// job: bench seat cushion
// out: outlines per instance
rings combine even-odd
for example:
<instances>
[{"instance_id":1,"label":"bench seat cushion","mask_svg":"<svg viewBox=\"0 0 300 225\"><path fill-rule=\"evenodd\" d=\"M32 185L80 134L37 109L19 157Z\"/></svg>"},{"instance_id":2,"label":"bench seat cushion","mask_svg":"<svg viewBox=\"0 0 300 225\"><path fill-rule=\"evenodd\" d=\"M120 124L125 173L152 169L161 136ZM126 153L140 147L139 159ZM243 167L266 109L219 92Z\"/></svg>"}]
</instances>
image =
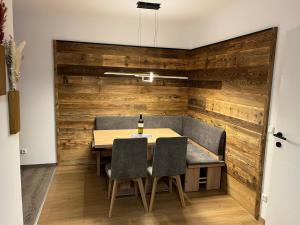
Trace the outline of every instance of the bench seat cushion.
<instances>
[{"instance_id":1,"label":"bench seat cushion","mask_svg":"<svg viewBox=\"0 0 300 225\"><path fill-rule=\"evenodd\" d=\"M224 162L225 161L221 161L213 157L199 147L194 144L190 143L188 143L187 150L187 164L190 165L209 164L219 164L217 163L223 164Z\"/></svg>"},{"instance_id":2,"label":"bench seat cushion","mask_svg":"<svg viewBox=\"0 0 300 225\"><path fill-rule=\"evenodd\" d=\"M107 163L105 166L105 170L107 174L108 177L111 178L111 163Z\"/></svg>"},{"instance_id":3,"label":"bench seat cushion","mask_svg":"<svg viewBox=\"0 0 300 225\"><path fill-rule=\"evenodd\" d=\"M148 166L147 169L148 174L151 176L152 176L153 168L152 166Z\"/></svg>"}]
</instances>

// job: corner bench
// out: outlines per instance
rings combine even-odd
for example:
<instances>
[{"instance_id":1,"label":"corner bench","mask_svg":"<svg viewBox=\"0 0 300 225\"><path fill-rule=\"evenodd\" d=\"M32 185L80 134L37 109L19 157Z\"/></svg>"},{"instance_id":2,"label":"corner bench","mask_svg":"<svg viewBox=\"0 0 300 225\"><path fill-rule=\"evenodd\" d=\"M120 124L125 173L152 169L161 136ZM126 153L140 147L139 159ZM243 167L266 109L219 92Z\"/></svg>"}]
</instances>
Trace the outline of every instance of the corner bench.
<instances>
[{"instance_id":1,"label":"corner bench","mask_svg":"<svg viewBox=\"0 0 300 225\"><path fill-rule=\"evenodd\" d=\"M212 126L204 122L189 117L184 120L183 131L183 135L188 136L190 140L187 147L187 165L185 177L185 181L184 188L185 192L199 191L199 184L205 184L207 190L218 189L220 188L221 172L222 167L225 166L223 159L225 149L226 139L226 134L224 130L217 127ZM201 176L200 170L206 170L206 176Z\"/></svg>"}]
</instances>

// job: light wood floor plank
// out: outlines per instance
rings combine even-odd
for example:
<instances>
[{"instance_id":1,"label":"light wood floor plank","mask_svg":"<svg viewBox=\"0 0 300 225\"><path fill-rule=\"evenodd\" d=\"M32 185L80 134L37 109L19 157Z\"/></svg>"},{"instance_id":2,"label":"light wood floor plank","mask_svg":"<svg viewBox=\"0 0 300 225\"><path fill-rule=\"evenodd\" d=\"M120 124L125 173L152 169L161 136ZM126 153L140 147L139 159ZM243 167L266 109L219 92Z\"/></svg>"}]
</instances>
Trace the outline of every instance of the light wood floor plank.
<instances>
[{"instance_id":1,"label":"light wood floor plank","mask_svg":"<svg viewBox=\"0 0 300 225\"><path fill-rule=\"evenodd\" d=\"M162 224L166 225L170 224L209 225L262 225L229 196L219 191L200 192L185 194L186 208L182 208L178 199L176 192L170 193L169 192L157 194L155 200L155 210L151 213L145 213L142 205L139 199L134 196L130 197L118 197L114 206L112 218L108 218L108 214L110 202L107 198L107 186L105 176L97 177L95 174L95 168L84 167L80 168L76 167L58 167L39 221L39 225L115 225L119 224L132 225L155 225ZM149 200L150 195L146 196Z\"/></svg>"}]
</instances>

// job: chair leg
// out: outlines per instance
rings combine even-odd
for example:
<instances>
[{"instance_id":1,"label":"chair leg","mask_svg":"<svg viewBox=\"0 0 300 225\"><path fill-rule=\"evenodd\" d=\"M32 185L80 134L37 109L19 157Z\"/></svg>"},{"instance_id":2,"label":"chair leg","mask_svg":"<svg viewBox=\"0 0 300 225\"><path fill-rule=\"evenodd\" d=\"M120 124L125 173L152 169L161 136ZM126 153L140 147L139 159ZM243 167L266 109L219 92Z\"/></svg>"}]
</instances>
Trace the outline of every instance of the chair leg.
<instances>
[{"instance_id":1,"label":"chair leg","mask_svg":"<svg viewBox=\"0 0 300 225\"><path fill-rule=\"evenodd\" d=\"M182 207L184 208L185 206L184 195L181 183L180 176L181 175L176 175L178 176L175 176L176 181L178 190L181 203Z\"/></svg>"},{"instance_id":2,"label":"chair leg","mask_svg":"<svg viewBox=\"0 0 300 225\"><path fill-rule=\"evenodd\" d=\"M143 184L142 179L143 178L138 178L137 180L139 188L139 189L141 196L143 204L145 211L146 212L148 212L148 207L146 199L146 197ZM136 182L135 183L136 185Z\"/></svg>"},{"instance_id":3,"label":"chair leg","mask_svg":"<svg viewBox=\"0 0 300 225\"><path fill-rule=\"evenodd\" d=\"M147 176L145 179L145 189L144 187L145 191L145 194L147 194L148 190L149 181L149 177Z\"/></svg>"},{"instance_id":4,"label":"chair leg","mask_svg":"<svg viewBox=\"0 0 300 225\"><path fill-rule=\"evenodd\" d=\"M114 180L113 184L113 188L112 193L110 206L109 213L109 217L111 217L112 213L112 211L114 204L116 196L117 190L117 186L118 184L116 180Z\"/></svg>"},{"instance_id":5,"label":"chair leg","mask_svg":"<svg viewBox=\"0 0 300 225\"><path fill-rule=\"evenodd\" d=\"M134 180L133 184L134 182L134 186L135 196L138 197L138 189L137 184Z\"/></svg>"},{"instance_id":6,"label":"chair leg","mask_svg":"<svg viewBox=\"0 0 300 225\"><path fill-rule=\"evenodd\" d=\"M169 193L172 193L172 181L173 179L170 175L169 180Z\"/></svg>"},{"instance_id":7,"label":"chair leg","mask_svg":"<svg viewBox=\"0 0 300 225\"><path fill-rule=\"evenodd\" d=\"M108 199L110 199L112 186L112 181L109 177L108 191Z\"/></svg>"},{"instance_id":8,"label":"chair leg","mask_svg":"<svg viewBox=\"0 0 300 225\"><path fill-rule=\"evenodd\" d=\"M152 189L151 198L150 203L149 212L152 212L154 201L155 196L156 192L157 183L158 179L158 177L154 177Z\"/></svg>"}]
</instances>

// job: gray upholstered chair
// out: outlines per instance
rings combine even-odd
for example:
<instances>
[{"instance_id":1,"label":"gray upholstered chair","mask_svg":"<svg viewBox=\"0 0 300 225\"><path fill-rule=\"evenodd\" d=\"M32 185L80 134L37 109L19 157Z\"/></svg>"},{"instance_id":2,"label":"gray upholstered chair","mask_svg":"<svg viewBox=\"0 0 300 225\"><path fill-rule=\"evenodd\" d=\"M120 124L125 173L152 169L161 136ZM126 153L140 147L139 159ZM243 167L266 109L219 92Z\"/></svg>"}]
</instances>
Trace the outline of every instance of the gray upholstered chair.
<instances>
[{"instance_id":1,"label":"gray upholstered chair","mask_svg":"<svg viewBox=\"0 0 300 225\"><path fill-rule=\"evenodd\" d=\"M148 212L148 210L142 178L147 176L147 138L130 138L128 139L115 139L113 143L112 152L112 158L111 163L106 165L105 169L107 174L109 178L108 197L111 195L111 200L109 213L109 217L111 217L115 199L116 197L118 182L125 181L134 181L135 184L138 183L139 188L145 211ZM111 188L112 187L112 194L111 192ZM112 184L113 182L113 188Z\"/></svg>"},{"instance_id":2,"label":"gray upholstered chair","mask_svg":"<svg viewBox=\"0 0 300 225\"><path fill-rule=\"evenodd\" d=\"M154 201L156 190L158 180L162 177L169 177L169 191L172 192L172 182L175 178L177 186L182 207L185 207L184 197L180 177L181 174L185 174L186 166L187 141L187 137L172 137L170 138L157 138L156 143L154 150L153 159L152 165L147 167L148 174L154 178L153 183L150 204L149 211L151 212L153 208ZM148 183L148 179L146 179L146 183Z\"/></svg>"}]
</instances>

